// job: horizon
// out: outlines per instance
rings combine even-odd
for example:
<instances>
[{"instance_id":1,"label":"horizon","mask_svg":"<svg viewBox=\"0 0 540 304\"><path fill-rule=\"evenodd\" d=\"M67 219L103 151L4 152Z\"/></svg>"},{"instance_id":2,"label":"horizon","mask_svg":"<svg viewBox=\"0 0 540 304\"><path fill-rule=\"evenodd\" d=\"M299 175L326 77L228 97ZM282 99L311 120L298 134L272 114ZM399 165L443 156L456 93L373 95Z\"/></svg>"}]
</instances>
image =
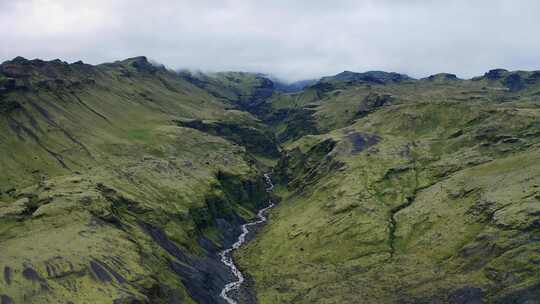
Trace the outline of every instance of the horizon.
<instances>
[{"instance_id":1,"label":"horizon","mask_svg":"<svg viewBox=\"0 0 540 304\"><path fill-rule=\"evenodd\" d=\"M530 0L333 0L197 0L0 0L0 25L3 29L0 51L0 212L0 304L27 303L112 303L273 304L536 303L540 296L540 39L536 39L540 1Z\"/></svg>"},{"instance_id":2,"label":"horizon","mask_svg":"<svg viewBox=\"0 0 540 304\"><path fill-rule=\"evenodd\" d=\"M540 70L534 69L525 69L513 70L502 67L496 67L490 68L482 73L466 78L455 73L451 73L443 71L428 75L414 76L398 71L384 70L373 70L357 71L349 69L343 70L334 74L325 75L321 75L311 78L296 79L292 80L285 79L273 74L262 71L229 70L206 71L199 69L186 69L188 68L175 69L170 67L166 64L153 59L144 55L140 55L131 57L104 62L96 63L89 63L82 60L67 61L60 58L47 59L39 58L27 58L23 56L16 56L10 59L0 61L0 65L20 58L30 61L39 60L47 62L58 60L68 64L74 64L78 62L95 66L114 63L136 58L145 58L152 64L161 66L170 71L178 73L182 72L197 73L202 73L208 75L220 73L243 73L258 74L273 81L278 81L285 84L292 84L304 81L318 81L326 77L332 77L342 73L349 72L360 74L363 73L375 72L396 73L410 77L413 80L419 80L440 74L453 74L460 80L471 80L478 77L484 76L487 72L495 70L504 70L511 73L522 72L536 72Z\"/></svg>"},{"instance_id":3,"label":"horizon","mask_svg":"<svg viewBox=\"0 0 540 304\"><path fill-rule=\"evenodd\" d=\"M69 62L81 60L92 65L143 54L175 70L185 69L209 72L228 71L265 72L287 81L317 78L326 75L334 75L344 70L361 71L397 71L415 78L446 72L467 79L494 68L503 68L509 70L540 70L540 42L535 38L535 31L540 25L536 12L540 10L540 3L530 0L515 2L501 0L468 2L464 0L434 3L425 0L409 1L355 1L345 0L330 4L320 1L302 1L294 3L279 1L253 3L246 0L231 0L216 4L210 1L192 2L162 0L150 5L142 1L107 1L26 0L0 3L0 24L6 29L0 49L0 62L19 56L48 60L59 58Z\"/></svg>"}]
</instances>

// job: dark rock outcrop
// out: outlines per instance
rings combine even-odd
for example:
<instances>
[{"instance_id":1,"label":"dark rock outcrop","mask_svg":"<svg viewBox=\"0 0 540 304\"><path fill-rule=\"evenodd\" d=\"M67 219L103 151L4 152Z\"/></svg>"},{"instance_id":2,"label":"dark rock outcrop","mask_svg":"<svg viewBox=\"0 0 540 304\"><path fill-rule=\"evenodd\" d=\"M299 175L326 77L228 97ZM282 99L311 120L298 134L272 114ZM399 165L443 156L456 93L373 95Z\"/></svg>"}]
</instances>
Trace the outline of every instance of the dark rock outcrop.
<instances>
[{"instance_id":1,"label":"dark rock outcrop","mask_svg":"<svg viewBox=\"0 0 540 304\"><path fill-rule=\"evenodd\" d=\"M84 85L94 84L93 77L96 72L96 67L79 62L73 64L69 64L60 60L45 61L39 59L29 60L22 57L17 57L12 60L0 64L0 100L2 95L15 91L43 90L44 89L53 90L70 89L68 90L80 89Z\"/></svg>"},{"instance_id":2,"label":"dark rock outcrop","mask_svg":"<svg viewBox=\"0 0 540 304\"><path fill-rule=\"evenodd\" d=\"M280 156L274 136L271 132L262 129L255 126L251 127L231 122L205 121L198 120L177 120L173 121L179 126L196 129L209 134L222 137L235 143L246 147L246 150L254 154L262 155L273 158Z\"/></svg>"},{"instance_id":3,"label":"dark rock outcrop","mask_svg":"<svg viewBox=\"0 0 540 304\"><path fill-rule=\"evenodd\" d=\"M155 243L168 254L167 260L171 270L178 275L189 294L198 303L226 303L220 296L221 290L226 283L234 279L233 275L228 267L222 263L218 254L223 248L229 247L234 243L241 232L240 226L246 222L235 210L233 205L237 204L247 209L255 211L268 201L268 194L266 190L266 185L263 178L247 179L225 172L219 172L216 176L219 182L213 194L207 196L204 207L190 209L189 213L200 233L197 240L199 246L203 250L202 254L195 254L180 246L168 237L164 230L157 225L140 221L139 224ZM180 303L175 301L175 293L170 291L168 286L156 286L160 299L166 298L169 303ZM210 240L203 235L202 231L210 226L220 232L220 241ZM102 270L115 277L114 273L103 264L96 261Z\"/></svg>"},{"instance_id":4,"label":"dark rock outcrop","mask_svg":"<svg viewBox=\"0 0 540 304\"><path fill-rule=\"evenodd\" d=\"M336 145L336 141L332 139L327 139L316 144L304 153L298 148L289 151L285 156L281 158L276 168L276 174L273 176L276 182L286 185L291 189L300 191L310 184L314 183L328 172L333 170L337 170L344 165L344 164L334 158L330 154Z\"/></svg>"},{"instance_id":5,"label":"dark rock outcrop","mask_svg":"<svg viewBox=\"0 0 540 304\"><path fill-rule=\"evenodd\" d=\"M170 240L162 229L146 223L140 224L157 245L158 245L170 255L169 262L171 270L178 274L191 297L198 303L205 303L209 304L220 303L225 303L223 299L219 296L221 290L226 283L232 279L232 275L224 264L222 264L217 254L218 250L211 241L202 238L198 241L206 251L203 256L190 254ZM172 301L173 297L171 294L168 299ZM234 242L232 238L227 242Z\"/></svg>"},{"instance_id":6,"label":"dark rock outcrop","mask_svg":"<svg viewBox=\"0 0 540 304\"><path fill-rule=\"evenodd\" d=\"M350 141L352 146L351 150L351 154L354 155L359 153L372 146L377 144L380 140L380 137L376 135L362 133L360 132L352 132L354 133L350 133L346 136L349 141Z\"/></svg>"},{"instance_id":7,"label":"dark rock outcrop","mask_svg":"<svg viewBox=\"0 0 540 304\"><path fill-rule=\"evenodd\" d=\"M489 80L497 80L503 78L508 72L508 70L504 69L493 69L484 74L484 77Z\"/></svg>"},{"instance_id":8,"label":"dark rock outcrop","mask_svg":"<svg viewBox=\"0 0 540 304\"><path fill-rule=\"evenodd\" d=\"M364 117L370 113L394 101L394 98L389 94L369 93L362 101L357 110L353 118L355 120Z\"/></svg>"},{"instance_id":9,"label":"dark rock outcrop","mask_svg":"<svg viewBox=\"0 0 540 304\"><path fill-rule=\"evenodd\" d=\"M283 109L276 112L273 119L278 120L278 116L282 116L282 122L286 125L285 129L277 134L277 138L278 142L285 142L289 140L295 140L305 135L312 134L318 134L319 132L318 127L317 129L316 121L313 115L316 111L314 109L306 108L298 108L296 109Z\"/></svg>"},{"instance_id":10,"label":"dark rock outcrop","mask_svg":"<svg viewBox=\"0 0 540 304\"><path fill-rule=\"evenodd\" d=\"M0 296L0 304L13 304L13 301L8 295L2 294Z\"/></svg>"},{"instance_id":11,"label":"dark rock outcrop","mask_svg":"<svg viewBox=\"0 0 540 304\"><path fill-rule=\"evenodd\" d=\"M14 100L2 100L0 96L0 114L7 114L12 112L18 109L20 109L22 108L21 104Z\"/></svg>"},{"instance_id":12,"label":"dark rock outcrop","mask_svg":"<svg viewBox=\"0 0 540 304\"><path fill-rule=\"evenodd\" d=\"M482 289L474 287L464 287L451 293L448 297L448 302L451 304L480 304L484 303L484 293Z\"/></svg>"},{"instance_id":13,"label":"dark rock outcrop","mask_svg":"<svg viewBox=\"0 0 540 304\"><path fill-rule=\"evenodd\" d=\"M511 292L500 298L493 302L498 304L515 303L529 303L533 304L536 303L540 303L540 282L527 288L522 289Z\"/></svg>"},{"instance_id":14,"label":"dark rock outcrop","mask_svg":"<svg viewBox=\"0 0 540 304\"><path fill-rule=\"evenodd\" d=\"M526 88L526 84L524 79L518 74L517 73L513 73L504 79L503 83L511 92L515 92L523 89Z\"/></svg>"},{"instance_id":15,"label":"dark rock outcrop","mask_svg":"<svg viewBox=\"0 0 540 304\"><path fill-rule=\"evenodd\" d=\"M125 60L124 62L128 63L131 67L135 68L138 72L142 72L151 73L153 74L159 71L165 71L165 67L162 65L155 64L150 62L145 56L138 56L140 57L136 57Z\"/></svg>"}]
</instances>

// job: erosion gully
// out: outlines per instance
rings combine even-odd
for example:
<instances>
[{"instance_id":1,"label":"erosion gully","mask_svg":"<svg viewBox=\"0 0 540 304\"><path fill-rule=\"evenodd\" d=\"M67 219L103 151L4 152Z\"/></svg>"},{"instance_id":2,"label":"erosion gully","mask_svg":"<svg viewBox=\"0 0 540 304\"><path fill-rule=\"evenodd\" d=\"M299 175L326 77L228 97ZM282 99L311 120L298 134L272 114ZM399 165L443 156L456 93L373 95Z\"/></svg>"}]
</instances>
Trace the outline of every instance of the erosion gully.
<instances>
[{"instance_id":1,"label":"erosion gully","mask_svg":"<svg viewBox=\"0 0 540 304\"><path fill-rule=\"evenodd\" d=\"M235 243L231 247L220 252L221 262L231 269L231 271L237 280L227 283L220 293L220 297L224 299L229 304L238 304L238 302L229 296L229 293L234 290L238 290L245 280L244 276L235 264L231 253L241 247L246 241L246 237L250 231L249 227L261 224L267 221L266 213L276 205L270 200L268 206L258 211L257 220L244 224L241 228L242 232ZM266 173L264 175L268 188L265 190L270 193L274 187L270 177L270 173Z\"/></svg>"}]
</instances>

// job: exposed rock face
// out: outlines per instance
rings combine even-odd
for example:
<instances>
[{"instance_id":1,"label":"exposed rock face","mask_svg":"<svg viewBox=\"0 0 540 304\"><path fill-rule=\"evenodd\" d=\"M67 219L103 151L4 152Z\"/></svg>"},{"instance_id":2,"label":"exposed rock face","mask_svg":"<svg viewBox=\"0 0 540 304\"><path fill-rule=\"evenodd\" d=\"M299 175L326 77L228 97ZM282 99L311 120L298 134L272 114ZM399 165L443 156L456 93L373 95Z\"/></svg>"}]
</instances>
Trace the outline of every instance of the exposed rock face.
<instances>
[{"instance_id":1,"label":"exposed rock face","mask_svg":"<svg viewBox=\"0 0 540 304\"><path fill-rule=\"evenodd\" d=\"M0 66L0 99L3 94L16 91L41 90L46 89L50 90L71 89L79 88L84 84L94 84L93 78L96 71L92 66L79 62L71 65L58 59L50 61L44 61L39 59L29 60L22 57L18 57L12 60L4 62Z\"/></svg>"},{"instance_id":2,"label":"exposed rock face","mask_svg":"<svg viewBox=\"0 0 540 304\"><path fill-rule=\"evenodd\" d=\"M138 56L140 57L136 57L128 59L127 59L121 62L123 64L127 64L134 68L139 72L154 73L155 73L159 71L165 72L166 70L164 66L151 63L145 56Z\"/></svg>"},{"instance_id":3,"label":"exposed rock face","mask_svg":"<svg viewBox=\"0 0 540 304\"><path fill-rule=\"evenodd\" d=\"M187 253L167 237L167 235L159 228L142 223L145 230L159 246L169 253L172 257L169 262L171 270L180 276L183 283L186 287L191 297L198 303L210 304L215 303L225 303L219 296L220 291L227 282L231 280L232 276L227 267L221 263L217 256L218 248L209 240L202 238L199 241L205 252L203 256L198 256ZM235 242L232 237L228 242ZM174 297L168 299L174 302ZM182 303L177 299L178 303Z\"/></svg>"},{"instance_id":4,"label":"exposed rock face","mask_svg":"<svg viewBox=\"0 0 540 304\"><path fill-rule=\"evenodd\" d=\"M1 95L0 96L0 114L5 114L10 113L18 109L21 109L21 105L16 101L12 100L2 100Z\"/></svg>"},{"instance_id":5,"label":"exposed rock face","mask_svg":"<svg viewBox=\"0 0 540 304\"><path fill-rule=\"evenodd\" d=\"M378 109L379 108L384 106L394 101L393 95L387 94L369 93L362 101L355 114L353 119L361 118Z\"/></svg>"},{"instance_id":6,"label":"exposed rock face","mask_svg":"<svg viewBox=\"0 0 540 304\"><path fill-rule=\"evenodd\" d=\"M484 77L490 80L497 80L503 78L508 72L508 70L502 69L493 69L484 74Z\"/></svg>"},{"instance_id":7,"label":"exposed rock face","mask_svg":"<svg viewBox=\"0 0 540 304\"><path fill-rule=\"evenodd\" d=\"M249 151L255 154L264 155L270 157L278 157L279 153L275 139L273 134L256 126L250 127L235 123L219 122L211 122L199 120L176 120L175 122L180 126L192 128L218 136L224 137L236 143L245 147Z\"/></svg>"},{"instance_id":8,"label":"exposed rock face","mask_svg":"<svg viewBox=\"0 0 540 304\"><path fill-rule=\"evenodd\" d=\"M320 94L321 94L333 91L334 90L337 88L336 86L329 82L323 82L322 80L309 87L315 90Z\"/></svg>"},{"instance_id":9,"label":"exposed rock face","mask_svg":"<svg viewBox=\"0 0 540 304\"><path fill-rule=\"evenodd\" d=\"M331 153L336 145L335 141L331 139L327 139L313 147L305 153L297 149L290 151L285 155L281 159L277 166L277 174L274 178L289 187L293 191L301 191L306 187L314 183L324 176L325 173L339 169L343 164L332 155Z\"/></svg>"},{"instance_id":10,"label":"exposed rock face","mask_svg":"<svg viewBox=\"0 0 540 304\"><path fill-rule=\"evenodd\" d=\"M284 121L285 129L277 135L277 140L280 142L284 142L290 140L294 140L308 134L318 134L319 132L314 118L312 115L316 112L312 109L306 108L302 108L298 109L284 109L276 111L273 116L268 120L271 124L274 121Z\"/></svg>"},{"instance_id":11,"label":"exposed rock face","mask_svg":"<svg viewBox=\"0 0 540 304\"><path fill-rule=\"evenodd\" d=\"M362 133L360 132L352 132L348 134L347 135L347 139L350 141L352 146L351 150L351 154L357 154L369 148L370 147L375 145L380 141L380 137L376 135Z\"/></svg>"},{"instance_id":12,"label":"exposed rock face","mask_svg":"<svg viewBox=\"0 0 540 304\"><path fill-rule=\"evenodd\" d=\"M513 73L508 76L504 79L503 83L511 92L515 92L524 89L526 86L524 79L518 74L517 73Z\"/></svg>"}]
</instances>

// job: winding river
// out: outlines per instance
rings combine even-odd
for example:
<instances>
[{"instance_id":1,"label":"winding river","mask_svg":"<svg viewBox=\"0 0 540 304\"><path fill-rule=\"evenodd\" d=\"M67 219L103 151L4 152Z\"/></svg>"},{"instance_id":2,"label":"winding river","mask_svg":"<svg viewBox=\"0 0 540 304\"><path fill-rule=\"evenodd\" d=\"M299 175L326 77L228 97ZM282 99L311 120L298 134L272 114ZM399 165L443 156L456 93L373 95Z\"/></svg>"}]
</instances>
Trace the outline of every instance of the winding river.
<instances>
[{"instance_id":1,"label":"winding river","mask_svg":"<svg viewBox=\"0 0 540 304\"><path fill-rule=\"evenodd\" d=\"M236 278L236 280L225 285L220 294L221 297L229 304L239 304L235 300L228 296L229 291L238 290L244 281L245 279L241 271L237 267L233 261L232 252L242 246L246 241L246 237L249 232L249 227L263 223L267 221L266 212L275 205L271 200L268 206L260 210L257 215L258 219L252 222L247 223L241 226L242 231L237 240L231 247L219 253L222 263L229 267ZM271 192L274 187L268 172L264 176L268 185L267 192Z\"/></svg>"}]
</instances>

